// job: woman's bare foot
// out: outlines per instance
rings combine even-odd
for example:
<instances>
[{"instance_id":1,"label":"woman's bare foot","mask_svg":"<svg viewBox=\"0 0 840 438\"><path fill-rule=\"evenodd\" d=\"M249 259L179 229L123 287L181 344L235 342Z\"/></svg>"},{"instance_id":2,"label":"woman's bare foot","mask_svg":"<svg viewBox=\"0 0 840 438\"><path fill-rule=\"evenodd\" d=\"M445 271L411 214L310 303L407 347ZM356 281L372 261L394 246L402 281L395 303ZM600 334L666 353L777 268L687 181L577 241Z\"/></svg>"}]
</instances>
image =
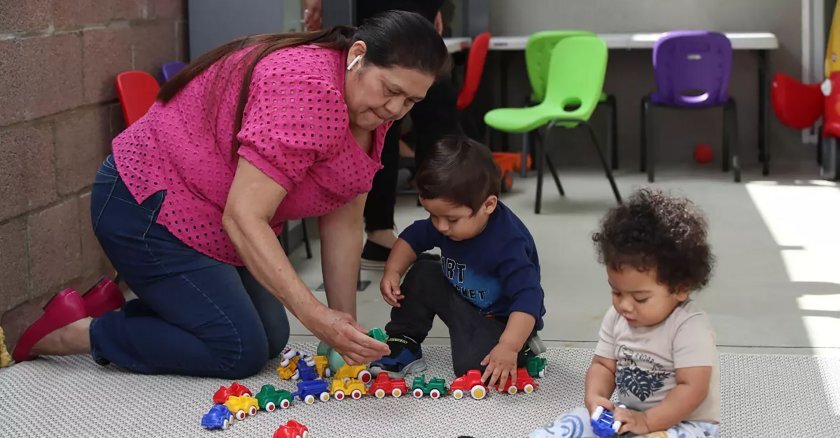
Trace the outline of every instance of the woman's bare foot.
<instances>
[{"instance_id":1,"label":"woman's bare foot","mask_svg":"<svg viewBox=\"0 0 840 438\"><path fill-rule=\"evenodd\" d=\"M74 322L50 333L35 344L32 348L31 352L35 355L68 355L86 353L90 353L90 334L89 330L92 319L88 317Z\"/></svg>"}]
</instances>

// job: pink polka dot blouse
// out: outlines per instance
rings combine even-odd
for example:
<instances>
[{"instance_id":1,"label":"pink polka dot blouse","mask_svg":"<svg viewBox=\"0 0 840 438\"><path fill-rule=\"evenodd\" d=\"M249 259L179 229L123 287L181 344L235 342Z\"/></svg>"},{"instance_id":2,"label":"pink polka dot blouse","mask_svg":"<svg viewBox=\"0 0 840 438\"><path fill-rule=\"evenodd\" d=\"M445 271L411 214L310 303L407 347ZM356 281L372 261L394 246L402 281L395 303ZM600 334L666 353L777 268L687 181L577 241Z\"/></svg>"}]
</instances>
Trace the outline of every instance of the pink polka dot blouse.
<instances>
[{"instance_id":1,"label":"pink polka dot blouse","mask_svg":"<svg viewBox=\"0 0 840 438\"><path fill-rule=\"evenodd\" d=\"M217 260L239 266L243 264L222 226L222 216L239 157L244 158L288 191L269 224L278 235L285 220L321 216L334 210L370 190L375 173L381 168L380 156L389 121L376 129L370 154L362 149L351 134L347 107L344 100L344 56L340 51L309 45L278 50L261 59L253 71L241 129L236 135L240 145L237 153L233 151L233 132L239 92L248 64L250 47L220 60L192 80L169 103L156 102L145 115L113 140L113 154L121 177L139 204L161 189L167 193L156 221L188 246Z\"/></svg>"}]
</instances>

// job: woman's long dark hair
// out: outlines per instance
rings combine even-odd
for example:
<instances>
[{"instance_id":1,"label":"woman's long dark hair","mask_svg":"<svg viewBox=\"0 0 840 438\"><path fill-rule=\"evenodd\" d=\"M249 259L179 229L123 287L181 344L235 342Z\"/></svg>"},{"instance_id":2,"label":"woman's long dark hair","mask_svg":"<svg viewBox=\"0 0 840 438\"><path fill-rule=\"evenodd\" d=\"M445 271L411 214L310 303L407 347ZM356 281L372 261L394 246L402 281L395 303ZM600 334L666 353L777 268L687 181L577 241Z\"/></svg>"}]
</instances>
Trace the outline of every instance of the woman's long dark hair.
<instances>
[{"instance_id":1,"label":"woman's long dark hair","mask_svg":"<svg viewBox=\"0 0 840 438\"><path fill-rule=\"evenodd\" d=\"M419 14L401 11L388 11L370 18L357 28L341 26L314 32L279 34L267 34L244 37L221 46L201 56L164 85L158 93L158 100L166 103L179 93L190 81L216 62L245 47L254 47L250 54L248 67L240 90L233 133L234 151L237 147L236 135L241 128L243 113L247 100L249 86L255 65L270 53L285 48L309 44L346 51L358 40L366 43L365 62L382 68L399 67L418 70L439 77L449 70L449 56L445 45L430 22Z\"/></svg>"}]
</instances>

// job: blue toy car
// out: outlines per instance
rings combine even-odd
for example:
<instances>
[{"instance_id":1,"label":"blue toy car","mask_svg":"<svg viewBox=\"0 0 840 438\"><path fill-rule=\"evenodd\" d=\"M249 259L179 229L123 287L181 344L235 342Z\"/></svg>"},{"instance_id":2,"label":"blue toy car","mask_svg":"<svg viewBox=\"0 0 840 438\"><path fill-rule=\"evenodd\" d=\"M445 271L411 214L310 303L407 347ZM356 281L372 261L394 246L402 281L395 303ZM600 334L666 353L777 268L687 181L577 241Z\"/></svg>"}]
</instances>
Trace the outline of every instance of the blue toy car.
<instances>
[{"instance_id":1,"label":"blue toy car","mask_svg":"<svg viewBox=\"0 0 840 438\"><path fill-rule=\"evenodd\" d=\"M614 421L614 417L613 412L600 406L598 406L591 416L591 426L596 436L600 438L610 438L616 435L621 426L621 421ZM620 407L624 407L622 404Z\"/></svg>"},{"instance_id":2,"label":"blue toy car","mask_svg":"<svg viewBox=\"0 0 840 438\"><path fill-rule=\"evenodd\" d=\"M307 404L313 404L317 398L323 401L329 400L330 396L328 389L329 385L326 381L318 379L319 380L304 381L298 382L297 385L298 390L291 395L298 396L300 400L304 401Z\"/></svg>"},{"instance_id":3,"label":"blue toy car","mask_svg":"<svg viewBox=\"0 0 840 438\"><path fill-rule=\"evenodd\" d=\"M303 359L299 360L297 364L298 378L304 381L309 381L314 380L319 378L318 374L314 367L314 359L310 357L304 357Z\"/></svg>"},{"instance_id":4,"label":"blue toy car","mask_svg":"<svg viewBox=\"0 0 840 438\"><path fill-rule=\"evenodd\" d=\"M209 411L209 412L202 417L201 424L204 428L211 429L228 429L233 421L233 415L225 405L214 405Z\"/></svg>"}]
</instances>

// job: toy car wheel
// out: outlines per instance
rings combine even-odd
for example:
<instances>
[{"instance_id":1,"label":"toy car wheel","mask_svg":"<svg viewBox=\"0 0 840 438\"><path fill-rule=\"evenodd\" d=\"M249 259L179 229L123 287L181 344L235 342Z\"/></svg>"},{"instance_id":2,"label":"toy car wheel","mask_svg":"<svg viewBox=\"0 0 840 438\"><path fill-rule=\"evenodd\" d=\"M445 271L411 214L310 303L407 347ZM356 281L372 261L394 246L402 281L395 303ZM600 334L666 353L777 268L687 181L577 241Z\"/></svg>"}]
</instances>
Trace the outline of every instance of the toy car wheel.
<instances>
[{"instance_id":1,"label":"toy car wheel","mask_svg":"<svg viewBox=\"0 0 840 438\"><path fill-rule=\"evenodd\" d=\"M374 392L375 397L379 399L381 399L385 397L386 393L384 389L380 388Z\"/></svg>"},{"instance_id":2,"label":"toy car wheel","mask_svg":"<svg viewBox=\"0 0 840 438\"><path fill-rule=\"evenodd\" d=\"M402 394L402 390L398 388L394 388L391 392L392 396L396 398L399 398Z\"/></svg>"},{"instance_id":3,"label":"toy car wheel","mask_svg":"<svg viewBox=\"0 0 840 438\"><path fill-rule=\"evenodd\" d=\"M435 389L432 389L429 394L432 399L436 399L440 398L441 394L439 390Z\"/></svg>"},{"instance_id":4,"label":"toy car wheel","mask_svg":"<svg viewBox=\"0 0 840 438\"><path fill-rule=\"evenodd\" d=\"M418 388L419 389L414 389L412 393L414 397L419 399L420 398L424 395L422 390Z\"/></svg>"},{"instance_id":5,"label":"toy car wheel","mask_svg":"<svg viewBox=\"0 0 840 438\"><path fill-rule=\"evenodd\" d=\"M452 395L454 399L459 400L463 397L464 394L462 390L459 389L452 392Z\"/></svg>"},{"instance_id":6,"label":"toy car wheel","mask_svg":"<svg viewBox=\"0 0 840 438\"><path fill-rule=\"evenodd\" d=\"M325 402L329 400L330 399L330 395L328 392L324 392L320 394L320 400L323 402Z\"/></svg>"},{"instance_id":7,"label":"toy car wheel","mask_svg":"<svg viewBox=\"0 0 840 438\"><path fill-rule=\"evenodd\" d=\"M228 421L229 423L233 423L234 419L235 418L233 414L232 413L229 417Z\"/></svg>"},{"instance_id":8,"label":"toy car wheel","mask_svg":"<svg viewBox=\"0 0 840 438\"><path fill-rule=\"evenodd\" d=\"M516 386L511 386L507 389L507 393L512 395L517 393L517 391L518 391Z\"/></svg>"},{"instance_id":9,"label":"toy car wheel","mask_svg":"<svg viewBox=\"0 0 840 438\"><path fill-rule=\"evenodd\" d=\"M333 395L333 397L337 400L343 400L345 397L345 393L344 395L343 391L336 391Z\"/></svg>"},{"instance_id":10,"label":"toy car wheel","mask_svg":"<svg viewBox=\"0 0 840 438\"><path fill-rule=\"evenodd\" d=\"M230 427L230 423L228 419L225 419L223 422L222 429L226 430L227 429Z\"/></svg>"},{"instance_id":11,"label":"toy car wheel","mask_svg":"<svg viewBox=\"0 0 840 438\"><path fill-rule=\"evenodd\" d=\"M313 404L315 401L315 397L312 395L308 395L304 397L304 402L309 405Z\"/></svg>"},{"instance_id":12,"label":"toy car wheel","mask_svg":"<svg viewBox=\"0 0 840 438\"><path fill-rule=\"evenodd\" d=\"M269 412L273 412L276 408L276 406L274 402L271 402L267 403L264 409Z\"/></svg>"},{"instance_id":13,"label":"toy car wheel","mask_svg":"<svg viewBox=\"0 0 840 438\"><path fill-rule=\"evenodd\" d=\"M253 406L251 406L248 411L248 415L252 416L256 414L258 410L257 407Z\"/></svg>"},{"instance_id":14,"label":"toy car wheel","mask_svg":"<svg viewBox=\"0 0 840 438\"><path fill-rule=\"evenodd\" d=\"M362 396L362 394L360 390L354 390L351 394L352 398L356 400L360 399Z\"/></svg>"},{"instance_id":15,"label":"toy car wheel","mask_svg":"<svg viewBox=\"0 0 840 438\"><path fill-rule=\"evenodd\" d=\"M534 388L535 387L531 384L526 384L523 389L523 391L527 394L529 394L533 392Z\"/></svg>"},{"instance_id":16,"label":"toy car wheel","mask_svg":"<svg viewBox=\"0 0 840 438\"><path fill-rule=\"evenodd\" d=\"M303 430L302 435L299 436L302 438L308 438L309 436L308 431L304 431Z\"/></svg>"},{"instance_id":17,"label":"toy car wheel","mask_svg":"<svg viewBox=\"0 0 840 438\"><path fill-rule=\"evenodd\" d=\"M541 370L540 370L538 374L539 377L542 378L545 376L545 369Z\"/></svg>"},{"instance_id":18,"label":"toy car wheel","mask_svg":"<svg viewBox=\"0 0 840 438\"><path fill-rule=\"evenodd\" d=\"M238 410L236 413L236 419L239 420L244 420L246 416L246 412L243 410Z\"/></svg>"},{"instance_id":19,"label":"toy car wheel","mask_svg":"<svg viewBox=\"0 0 840 438\"><path fill-rule=\"evenodd\" d=\"M477 400L482 399L485 397L486 393L485 388L481 387L483 386L476 385L470 390L470 394L473 398Z\"/></svg>"},{"instance_id":20,"label":"toy car wheel","mask_svg":"<svg viewBox=\"0 0 840 438\"><path fill-rule=\"evenodd\" d=\"M280 367L287 367L289 364L290 363L289 359L288 359L284 357L281 361L280 363Z\"/></svg>"},{"instance_id":21,"label":"toy car wheel","mask_svg":"<svg viewBox=\"0 0 840 438\"><path fill-rule=\"evenodd\" d=\"M371 381L372 377L371 373L366 370L364 370L359 372L357 378L363 382L364 383L368 383Z\"/></svg>"},{"instance_id":22,"label":"toy car wheel","mask_svg":"<svg viewBox=\"0 0 840 438\"><path fill-rule=\"evenodd\" d=\"M289 360L294 357L298 354L297 350L293 349L287 349L283 354L283 356L285 360Z\"/></svg>"},{"instance_id":23,"label":"toy car wheel","mask_svg":"<svg viewBox=\"0 0 840 438\"><path fill-rule=\"evenodd\" d=\"M248 397L252 397L252 396L249 392L245 392L241 394L241 396Z\"/></svg>"},{"instance_id":24,"label":"toy car wheel","mask_svg":"<svg viewBox=\"0 0 840 438\"><path fill-rule=\"evenodd\" d=\"M298 380L300 378L300 374L299 370L295 370L295 371L291 377L291 379L296 380Z\"/></svg>"},{"instance_id":25,"label":"toy car wheel","mask_svg":"<svg viewBox=\"0 0 840 438\"><path fill-rule=\"evenodd\" d=\"M326 367L324 371L324 375L327 377L331 377L332 371L331 373L331 369L328 367Z\"/></svg>"},{"instance_id":26,"label":"toy car wheel","mask_svg":"<svg viewBox=\"0 0 840 438\"><path fill-rule=\"evenodd\" d=\"M280 404L281 409L285 409L289 408L291 404L289 400L287 399L285 399L281 401Z\"/></svg>"}]
</instances>

